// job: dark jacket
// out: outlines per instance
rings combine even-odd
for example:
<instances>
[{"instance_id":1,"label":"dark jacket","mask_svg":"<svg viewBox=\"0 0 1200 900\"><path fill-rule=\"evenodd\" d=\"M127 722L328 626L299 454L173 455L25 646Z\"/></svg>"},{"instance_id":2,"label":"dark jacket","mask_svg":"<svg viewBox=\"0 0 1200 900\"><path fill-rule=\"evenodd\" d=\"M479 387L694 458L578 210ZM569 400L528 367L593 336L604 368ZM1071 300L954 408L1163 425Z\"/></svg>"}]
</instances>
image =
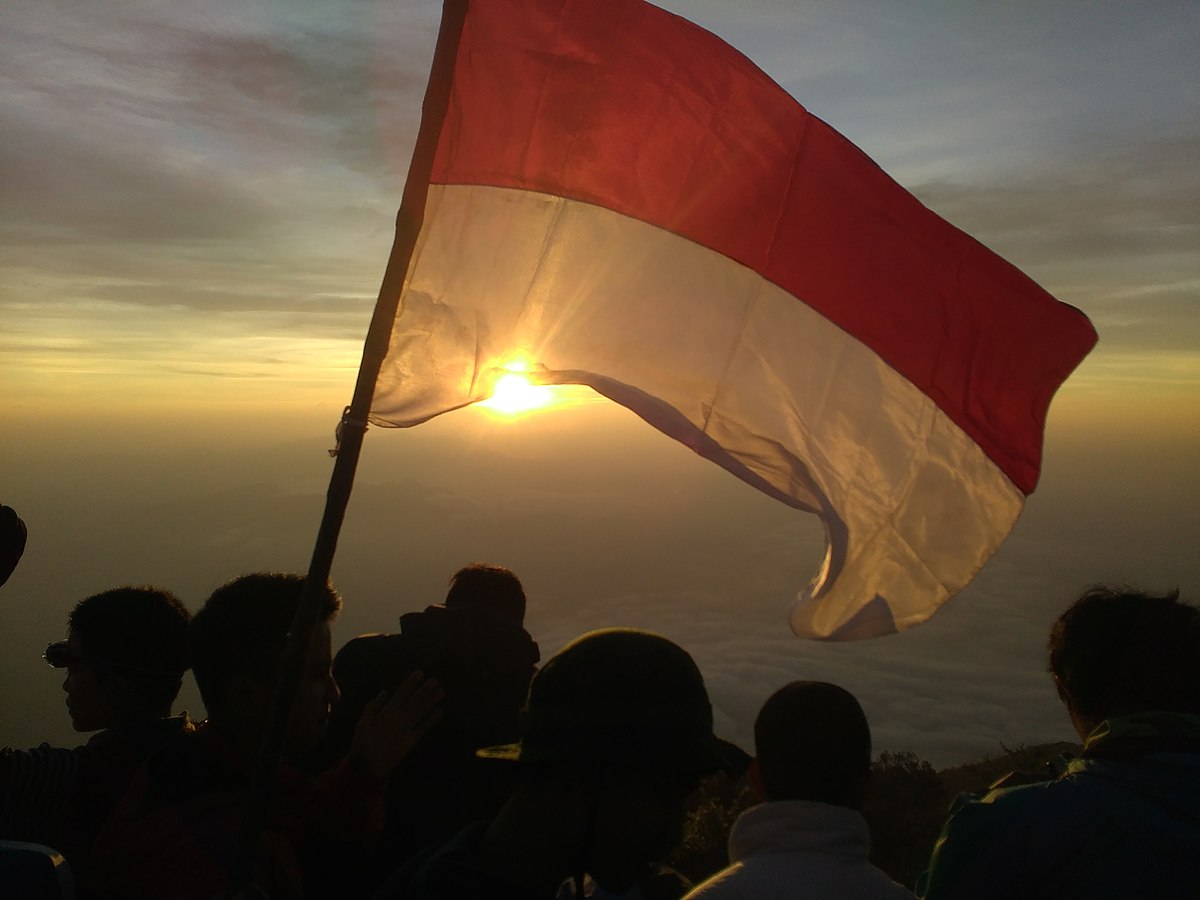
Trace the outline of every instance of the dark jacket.
<instances>
[{"instance_id":1,"label":"dark jacket","mask_svg":"<svg viewBox=\"0 0 1200 900\"><path fill-rule=\"evenodd\" d=\"M1090 898L1193 898L1200 895L1200 717L1177 713L1151 712L1105 721L1089 736L1080 758L1071 763L1065 775L1053 781L996 790L981 797L960 797L934 847L930 866L918 885L918 895L933 900L944 898Z\"/></svg>"},{"instance_id":2,"label":"dark jacket","mask_svg":"<svg viewBox=\"0 0 1200 900\"><path fill-rule=\"evenodd\" d=\"M58 849L81 881L95 836L128 787L136 770L153 752L174 737L193 728L185 713L178 716L107 729L92 736L84 745L73 748L59 748L44 744L29 750L0 750L0 838L36 842Z\"/></svg>"},{"instance_id":3,"label":"dark jacket","mask_svg":"<svg viewBox=\"0 0 1200 900\"><path fill-rule=\"evenodd\" d=\"M534 900L521 891L493 882L486 875L482 844L489 822L472 822L443 846L429 849L408 860L374 895L374 900L476 900Z\"/></svg>"},{"instance_id":4,"label":"dark jacket","mask_svg":"<svg viewBox=\"0 0 1200 900\"><path fill-rule=\"evenodd\" d=\"M94 844L91 886L96 896L113 900L210 900L228 891L256 761L237 751L203 723L192 733L181 735L156 752L139 771ZM260 837L253 876L255 885L274 900L333 897L322 880L328 871L353 872L366 856L382 826L383 812L376 784L367 782L349 765L336 766L317 780L281 761L272 795L272 805Z\"/></svg>"}]
</instances>

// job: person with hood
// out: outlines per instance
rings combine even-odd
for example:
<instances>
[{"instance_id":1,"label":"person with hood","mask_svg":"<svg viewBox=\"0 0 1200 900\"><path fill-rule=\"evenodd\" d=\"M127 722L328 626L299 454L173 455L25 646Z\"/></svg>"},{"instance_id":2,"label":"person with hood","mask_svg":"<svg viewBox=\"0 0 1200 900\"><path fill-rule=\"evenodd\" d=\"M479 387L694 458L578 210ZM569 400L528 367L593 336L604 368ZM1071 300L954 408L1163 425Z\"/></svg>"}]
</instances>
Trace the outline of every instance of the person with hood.
<instances>
[{"instance_id":1,"label":"person with hood","mask_svg":"<svg viewBox=\"0 0 1200 900\"><path fill-rule=\"evenodd\" d=\"M945 824L916 893L923 898L1052 898L1056 900L1146 897L1161 900L1194 898L1200 890L1200 608L1179 601L1177 593L1160 596L1100 585L1085 592L1053 625L1049 642L1049 670L1084 747L1062 776L1052 781L995 789L983 796L960 798Z\"/></svg>"},{"instance_id":2,"label":"person with hood","mask_svg":"<svg viewBox=\"0 0 1200 900\"><path fill-rule=\"evenodd\" d=\"M750 787L762 802L740 814L729 836L730 865L688 894L688 900L771 900L797 897L875 900L911 900L912 894L869 862L870 832L861 812L871 772L871 735L865 714L855 697L837 685L815 681L794 681L775 692L765 703L754 722L756 755L749 768Z\"/></svg>"}]
</instances>

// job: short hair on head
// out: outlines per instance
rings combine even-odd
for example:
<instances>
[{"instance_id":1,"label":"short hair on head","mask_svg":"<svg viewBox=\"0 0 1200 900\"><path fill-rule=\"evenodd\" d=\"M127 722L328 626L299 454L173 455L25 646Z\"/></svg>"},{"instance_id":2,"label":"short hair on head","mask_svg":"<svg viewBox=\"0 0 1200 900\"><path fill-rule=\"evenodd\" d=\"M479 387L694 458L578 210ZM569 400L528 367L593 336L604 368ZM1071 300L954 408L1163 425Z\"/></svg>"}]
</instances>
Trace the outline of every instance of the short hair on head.
<instances>
[{"instance_id":1,"label":"short hair on head","mask_svg":"<svg viewBox=\"0 0 1200 900\"><path fill-rule=\"evenodd\" d=\"M89 661L102 670L106 667L126 678L150 704L172 703L180 688L182 676L189 666L189 612L179 599L167 590L149 586L123 586L90 596L78 603L68 617L68 629Z\"/></svg>"},{"instance_id":2,"label":"short hair on head","mask_svg":"<svg viewBox=\"0 0 1200 900\"><path fill-rule=\"evenodd\" d=\"M509 569L502 566L476 562L459 569L450 579L450 586L444 602L447 608L458 605L477 605L492 609L519 622L523 621L526 609L526 597L520 579Z\"/></svg>"},{"instance_id":3,"label":"short hair on head","mask_svg":"<svg viewBox=\"0 0 1200 900\"><path fill-rule=\"evenodd\" d=\"M1087 589L1053 624L1049 639L1049 667L1062 697L1078 713L1093 722L1142 711L1159 710L1200 714L1200 608L1180 601L1177 590L1160 596L1133 590L1126 586L1098 585Z\"/></svg>"},{"instance_id":4,"label":"short hair on head","mask_svg":"<svg viewBox=\"0 0 1200 900\"><path fill-rule=\"evenodd\" d=\"M210 712L221 704L231 683L240 676L265 681L274 678L306 581L304 575L277 573L254 573L236 578L215 590L192 620L191 645L193 673L205 706ZM320 621L332 621L341 607L341 598L327 582L322 593Z\"/></svg>"},{"instance_id":5,"label":"short hair on head","mask_svg":"<svg viewBox=\"0 0 1200 900\"><path fill-rule=\"evenodd\" d=\"M861 706L849 692L833 684L814 681L795 681L778 690L767 700L756 719L754 731L757 761L764 790L769 800L805 800L857 808L861 788L870 771L871 745L869 726Z\"/></svg>"}]
</instances>

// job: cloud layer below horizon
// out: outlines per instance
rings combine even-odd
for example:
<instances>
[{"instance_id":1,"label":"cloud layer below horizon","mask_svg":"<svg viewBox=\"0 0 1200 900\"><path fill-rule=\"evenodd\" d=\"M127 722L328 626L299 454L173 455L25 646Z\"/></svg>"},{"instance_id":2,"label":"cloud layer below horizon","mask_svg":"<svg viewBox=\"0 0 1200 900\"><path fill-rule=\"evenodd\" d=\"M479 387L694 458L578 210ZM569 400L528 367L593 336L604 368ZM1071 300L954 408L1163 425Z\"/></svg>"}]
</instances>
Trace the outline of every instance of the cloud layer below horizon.
<instances>
[{"instance_id":1,"label":"cloud layer below horizon","mask_svg":"<svg viewBox=\"0 0 1200 900\"><path fill-rule=\"evenodd\" d=\"M1052 618L1088 583L1125 580L1149 590L1180 589L1200 600L1198 478L1181 485L1170 474L1189 465L1187 447L1162 450L1158 469L1139 470L1140 441L1110 441L1087 429L1049 442L1045 479L1009 540L970 587L925 624L906 633L863 643L820 644L799 640L786 627L790 599L815 574L823 548L817 520L762 496L613 405L551 411L518 423L471 411L451 414L414 430L370 432L332 575L347 601L334 633L338 644L361 632L393 630L400 614L441 600L449 573L472 559L504 563L522 575L530 596L528 627L547 656L584 630L615 625L647 628L673 638L693 653L710 687L719 733L749 748L754 714L772 690L797 678L835 681L859 695L872 722L877 750L910 749L941 766L997 753L1005 746L1071 738L1070 727L1044 669L1044 643ZM315 537L328 471L320 430L284 443L246 429L243 440L215 445L213 435L151 437L117 432L98 444L71 443L64 434L33 434L21 454L5 452L0 461L20 487L4 498L24 516L31 533L26 558L0 594L0 745L73 740L62 707L61 678L37 659L45 643L61 638L69 607L86 595L120 583L159 583L176 591L194 611L218 584L246 571L304 569ZM598 443L579 420L588 419L609 438ZM183 704L199 714L196 692L189 687Z\"/></svg>"}]
</instances>

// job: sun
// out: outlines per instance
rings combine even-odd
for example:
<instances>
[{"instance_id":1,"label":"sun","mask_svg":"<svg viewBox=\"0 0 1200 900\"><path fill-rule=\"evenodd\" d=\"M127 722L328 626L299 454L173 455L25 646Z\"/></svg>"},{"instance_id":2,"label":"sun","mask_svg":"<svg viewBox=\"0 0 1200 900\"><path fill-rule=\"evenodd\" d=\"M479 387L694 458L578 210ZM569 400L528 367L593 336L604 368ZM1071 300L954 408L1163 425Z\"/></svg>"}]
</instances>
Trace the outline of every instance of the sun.
<instances>
[{"instance_id":1,"label":"sun","mask_svg":"<svg viewBox=\"0 0 1200 900\"><path fill-rule=\"evenodd\" d=\"M477 405L497 412L512 415L537 409L550 405L554 400L552 386L534 384L524 375L519 372L510 370L498 378L495 384L492 396Z\"/></svg>"},{"instance_id":2,"label":"sun","mask_svg":"<svg viewBox=\"0 0 1200 900\"><path fill-rule=\"evenodd\" d=\"M493 379L491 396L474 404L495 416L514 418L531 411L547 409L564 409L582 406L602 400L591 388L580 385L552 383L548 384L539 383L540 376L534 373L535 365L527 353L518 353L502 364L490 369L490 374Z\"/></svg>"}]
</instances>

